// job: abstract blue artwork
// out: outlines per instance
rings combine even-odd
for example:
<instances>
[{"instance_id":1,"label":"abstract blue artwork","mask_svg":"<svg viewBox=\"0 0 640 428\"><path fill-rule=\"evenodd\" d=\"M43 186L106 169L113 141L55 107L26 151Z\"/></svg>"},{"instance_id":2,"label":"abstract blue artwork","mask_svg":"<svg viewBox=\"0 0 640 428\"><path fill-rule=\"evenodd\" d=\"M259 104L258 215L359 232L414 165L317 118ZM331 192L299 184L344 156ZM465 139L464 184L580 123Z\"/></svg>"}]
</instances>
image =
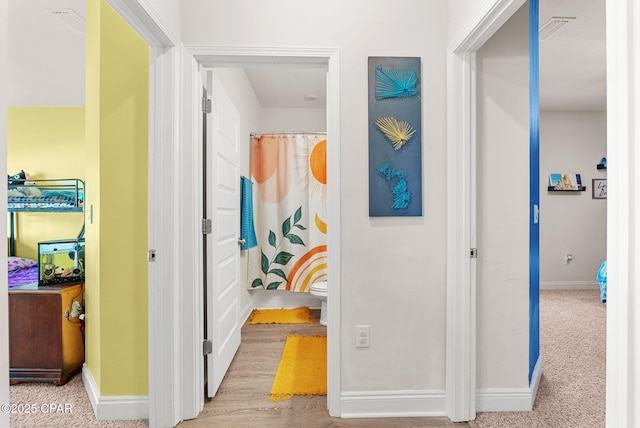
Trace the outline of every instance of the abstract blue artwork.
<instances>
[{"instance_id":1,"label":"abstract blue artwork","mask_svg":"<svg viewBox=\"0 0 640 428\"><path fill-rule=\"evenodd\" d=\"M396 216L422 216L422 181L421 92L420 84L421 62L419 57L368 57L369 90L368 94L369 108L369 215L373 217Z\"/></svg>"}]
</instances>

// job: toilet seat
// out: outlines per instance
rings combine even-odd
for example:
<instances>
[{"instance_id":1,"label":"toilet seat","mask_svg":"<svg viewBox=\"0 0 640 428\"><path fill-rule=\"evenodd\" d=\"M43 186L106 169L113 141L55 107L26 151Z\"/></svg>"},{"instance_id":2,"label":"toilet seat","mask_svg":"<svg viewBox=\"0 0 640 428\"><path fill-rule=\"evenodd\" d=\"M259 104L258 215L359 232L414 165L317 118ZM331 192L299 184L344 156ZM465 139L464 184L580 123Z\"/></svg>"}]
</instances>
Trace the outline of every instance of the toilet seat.
<instances>
[{"instance_id":1,"label":"toilet seat","mask_svg":"<svg viewBox=\"0 0 640 428\"><path fill-rule=\"evenodd\" d=\"M325 281L321 281L315 283L311 285L310 292L315 295L326 295L327 293L327 282Z\"/></svg>"}]
</instances>

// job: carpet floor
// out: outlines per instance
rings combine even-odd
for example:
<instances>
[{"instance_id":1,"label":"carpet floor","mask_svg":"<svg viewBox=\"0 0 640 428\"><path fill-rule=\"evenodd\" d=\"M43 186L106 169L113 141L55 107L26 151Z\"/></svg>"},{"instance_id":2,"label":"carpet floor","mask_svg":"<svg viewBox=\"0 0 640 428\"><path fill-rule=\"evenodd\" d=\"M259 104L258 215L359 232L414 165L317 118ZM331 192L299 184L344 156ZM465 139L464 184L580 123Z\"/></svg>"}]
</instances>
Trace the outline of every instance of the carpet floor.
<instances>
[{"instance_id":1,"label":"carpet floor","mask_svg":"<svg viewBox=\"0 0 640 428\"><path fill-rule=\"evenodd\" d=\"M540 297L541 356L543 363L543 373L532 412L505 412L477 413L476 422L480 428L588 428L605 426L606 303L601 303L599 299L599 290L542 290Z\"/></svg>"},{"instance_id":2,"label":"carpet floor","mask_svg":"<svg viewBox=\"0 0 640 428\"><path fill-rule=\"evenodd\" d=\"M11 413L10 418L11 428L139 428L148 427L148 422L144 420L126 421L96 421L94 414L82 380L82 376L79 372L68 383L58 386L51 383L27 382L10 386L11 404L22 405L28 404L33 411Z\"/></svg>"}]
</instances>

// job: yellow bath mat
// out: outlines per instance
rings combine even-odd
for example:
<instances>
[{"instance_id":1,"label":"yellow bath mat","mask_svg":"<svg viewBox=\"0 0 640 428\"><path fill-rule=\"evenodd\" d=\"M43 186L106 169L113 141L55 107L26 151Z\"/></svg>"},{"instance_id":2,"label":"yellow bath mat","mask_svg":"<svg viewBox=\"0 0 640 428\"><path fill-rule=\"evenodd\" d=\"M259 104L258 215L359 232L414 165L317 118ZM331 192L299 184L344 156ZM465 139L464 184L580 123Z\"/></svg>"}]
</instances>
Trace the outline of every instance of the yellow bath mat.
<instances>
[{"instance_id":1,"label":"yellow bath mat","mask_svg":"<svg viewBox=\"0 0 640 428\"><path fill-rule=\"evenodd\" d=\"M311 311L309 307L300 307L292 309L254 309L249 318L248 324L310 324L314 323L314 319L311 314Z\"/></svg>"},{"instance_id":2,"label":"yellow bath mat","mask_svg":"<svg viewBox=\"0 0 640 428\"><path fill-rule=\"evenodd\" d=\"M327 395L327 337L318 335L312 336L301 336L289 335L287 339L270 394L270 401L288 400L295 395L301 395L311 397L315 395Z\"/></svg>"}]
</instances>

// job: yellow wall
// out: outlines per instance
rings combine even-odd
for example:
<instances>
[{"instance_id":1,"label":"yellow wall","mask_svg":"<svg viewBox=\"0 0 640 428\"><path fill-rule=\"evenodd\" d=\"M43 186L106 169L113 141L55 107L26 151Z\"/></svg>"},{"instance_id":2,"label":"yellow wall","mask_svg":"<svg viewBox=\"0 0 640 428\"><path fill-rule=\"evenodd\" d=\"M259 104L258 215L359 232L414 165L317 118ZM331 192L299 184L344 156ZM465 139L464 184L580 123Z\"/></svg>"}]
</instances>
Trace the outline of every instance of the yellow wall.
<instances>
[{"instance_id":1,"label":"yellow wall","mask_svg":"<svg viewBox=\"0 0 640 428\"><path fill-rule=\"evenodd\" d=\"M87 187L87 209L93 208L93 222L87 221L86 242L87 274L86 283L86 318L87 338L86 365L99 387L101 396L144 396L148 394L148 373L147 224L148 214L147 201L148 101L149 49L145 42L102 0L87 0L87 166L87 179L92 185Z\"/></svg>"},{"instance_id":2,"label":"yellow wall","mask_svg":"<svg viewBox=\"0 0 640 428\"><path fill-rule=\"evenodd\" d=\"M85 107L9 107L8 112L7 153L7 173L12 175L22 170L30 174L33 179L85 178L86 161L85 144ZM38 242L56 239L76 238L82 229L83 213L16 213L15 219L16 255L37 260Z\"/></svg>"}]
</instances>

